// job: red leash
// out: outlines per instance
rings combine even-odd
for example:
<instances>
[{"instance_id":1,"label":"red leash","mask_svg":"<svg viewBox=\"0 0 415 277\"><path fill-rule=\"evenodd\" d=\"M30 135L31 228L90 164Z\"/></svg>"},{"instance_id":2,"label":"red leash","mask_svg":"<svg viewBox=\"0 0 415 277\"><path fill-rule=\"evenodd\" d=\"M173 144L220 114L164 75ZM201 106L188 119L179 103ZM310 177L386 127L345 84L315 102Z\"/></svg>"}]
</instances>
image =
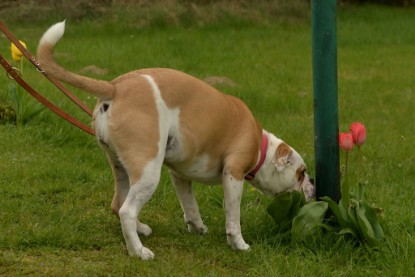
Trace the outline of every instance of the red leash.
<instances>
[{"instance_id":1,"label":"red leash","mask_svg":"<svg viewBox=\"0 0 415 277\"><path fill-rule=\"evenodd\" d=\"M61 117L75 126L92 135L94 135L93 129L66 113L37 92L28 84L24 81L14 67L9 64L4 57L0 55L0 62L3 67L8 73L10 78L14 80L30 94L41 103L49 109ZM80 100L58 81L54 79L49 76L43 71L33 55L22 45L19 41L8 29L2 21L0 21L0 29L6 36L36 68L40 72L51 82L69 98L84 111L92 117L92 110L84 103Z\"/></svg>"}]
</instances>

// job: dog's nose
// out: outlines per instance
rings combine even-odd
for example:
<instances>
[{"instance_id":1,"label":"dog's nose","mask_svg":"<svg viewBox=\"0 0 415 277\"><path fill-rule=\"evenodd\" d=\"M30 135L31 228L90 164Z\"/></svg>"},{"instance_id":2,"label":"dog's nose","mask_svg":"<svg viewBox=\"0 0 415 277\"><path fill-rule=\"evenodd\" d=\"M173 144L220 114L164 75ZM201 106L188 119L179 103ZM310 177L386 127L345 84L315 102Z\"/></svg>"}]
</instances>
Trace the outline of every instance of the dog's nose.
<instances>
[{"instance_id":1,"label":"dog's nose","mask_svg":"<svg viewBox=\"0 0 415 277\"><path fill-rule=\"evenodd\" d=\"M314 185L314 178L311 178L309 179L310 183Z\"/></svg>"}]
</instances>

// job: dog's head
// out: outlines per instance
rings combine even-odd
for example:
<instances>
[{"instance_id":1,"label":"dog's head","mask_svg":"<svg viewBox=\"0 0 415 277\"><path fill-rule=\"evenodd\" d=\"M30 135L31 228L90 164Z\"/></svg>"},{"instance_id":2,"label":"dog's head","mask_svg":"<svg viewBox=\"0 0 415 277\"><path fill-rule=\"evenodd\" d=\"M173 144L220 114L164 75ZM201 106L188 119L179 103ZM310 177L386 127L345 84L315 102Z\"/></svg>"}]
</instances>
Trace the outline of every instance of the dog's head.
<instances>
[{"instance_id":1,"label":"dog's head","mask_svg":"<svg viewBox=\"0 0 415 277\"><path fill-rule=\"evenodd\" d=\"M315 195L315 187L312 180L306 172L306 166L304 161L300 155L291 147L271 134L269 134L269 138L267 154L267 158L252 183L258 190L267 195L273 196L281 192L297 190L303 192L307 201L311 200Z\"/></svg>"}]
</instances>

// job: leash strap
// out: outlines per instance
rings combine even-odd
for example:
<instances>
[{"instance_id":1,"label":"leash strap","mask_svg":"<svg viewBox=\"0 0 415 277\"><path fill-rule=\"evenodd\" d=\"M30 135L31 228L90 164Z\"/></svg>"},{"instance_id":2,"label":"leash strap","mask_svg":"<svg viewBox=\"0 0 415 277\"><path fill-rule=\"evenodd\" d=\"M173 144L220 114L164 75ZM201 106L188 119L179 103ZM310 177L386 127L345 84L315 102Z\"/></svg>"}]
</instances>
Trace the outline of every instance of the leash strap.
<instances>
[{"instance_id":1,"label":"leash strap","mask_svg":"<svg viewBox=\"0 0 415 277\"><path fill-rule=\"evenodd\" d=\"M37 92L28 84L21 78L19 73L10 65L2 55L0 55L0 63L7 72L10 78L14 80L30 94L41 103L49 109L61 117L75 126L88 133L94 135L93 129L76 119L71 116L60 109Z\"/></svg>"},{"instance_id":2,"label":"leash strap","mask_svg":"<svg viewBox=\"0 0 415 277\"><path fill-rule=\"evenodd\" d=\"M35 67L41 73L60 90L77 105L88 114L92 117L92 110L74 95L65 87L60 82L53 78L49 76L43 71L33 55L28 51L10 31L2 21L0 21L0 29L6 36L22 53Z\"/></svg>"}]
</instances>

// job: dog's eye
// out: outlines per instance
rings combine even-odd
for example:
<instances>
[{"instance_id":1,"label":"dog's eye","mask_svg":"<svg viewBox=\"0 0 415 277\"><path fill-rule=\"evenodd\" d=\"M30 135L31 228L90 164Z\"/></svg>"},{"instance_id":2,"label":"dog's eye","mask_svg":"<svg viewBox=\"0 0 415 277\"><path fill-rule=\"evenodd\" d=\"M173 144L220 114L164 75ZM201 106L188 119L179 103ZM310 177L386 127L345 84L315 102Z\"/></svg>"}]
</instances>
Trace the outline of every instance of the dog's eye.
<instances>
[{"instance_id":1,"label":"dog's eye","mask_svg":"<svg viewBox=\"0 0 415 277\"><path fill-rule=\"evenodd\" d=\"M297 179L300 183L305 177L306 168L304 166L300 166L302 167L298 168L296 174L297 172Z\"/></svg>"},{"instance_id":2,"label":"dog's eye","mask_svg":"<svg viewBox=\"0 0 415 277\"><path fill-rule=\"evenodd\" d=\"M304 179L305 175L306 169L305 171L304 169L301 173L301 174Z\"/></svg>"}]
</instances>

